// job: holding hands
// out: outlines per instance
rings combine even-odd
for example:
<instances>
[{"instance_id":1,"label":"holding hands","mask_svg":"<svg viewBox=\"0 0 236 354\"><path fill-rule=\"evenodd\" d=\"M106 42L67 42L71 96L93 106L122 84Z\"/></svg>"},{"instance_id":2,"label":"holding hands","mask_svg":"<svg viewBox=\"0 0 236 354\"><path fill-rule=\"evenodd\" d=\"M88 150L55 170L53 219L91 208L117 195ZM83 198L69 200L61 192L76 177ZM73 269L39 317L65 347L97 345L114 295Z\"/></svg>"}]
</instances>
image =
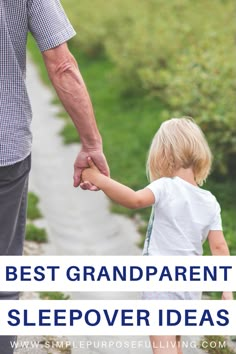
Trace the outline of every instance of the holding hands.
<instances>
[{"instance_id":1,"label":"holding hands","mask_svg":"<svg viewBox=\"0 0 236 354\"><path fill-rule=\"evenodd\" d=\"M93 160L96 164L96 169L106 176L109 176L109 168L105 157L101 150L98 150L88 151L82 148L75 161L74 166L74 187L78 187L79 185L82 189L87 190L96 191L99 189L98 188L91 184L89 180L90 179L85 179L84 176L82 178L82 171L85 171L86 168L90 167L89 162L90 161L95 166L93 162Z\"/></svg>"},{"instance_id":2,"label":"holding hands","mask_svg":"<svg viewBox=\"0 0 236 354\"><path fill-rule=\"evenodd\" d=\"M98 190L99 179L102 175L102 172L100 172L99 168L95 165L91 157L87 157L87 162L89 166L89 167L84 169L82 172L82 181L83 181L80 185L80 186L82 189L86 189L95 190L94 188L92 189L89 187L92 185Z\"/></svg>"}]
</instances>

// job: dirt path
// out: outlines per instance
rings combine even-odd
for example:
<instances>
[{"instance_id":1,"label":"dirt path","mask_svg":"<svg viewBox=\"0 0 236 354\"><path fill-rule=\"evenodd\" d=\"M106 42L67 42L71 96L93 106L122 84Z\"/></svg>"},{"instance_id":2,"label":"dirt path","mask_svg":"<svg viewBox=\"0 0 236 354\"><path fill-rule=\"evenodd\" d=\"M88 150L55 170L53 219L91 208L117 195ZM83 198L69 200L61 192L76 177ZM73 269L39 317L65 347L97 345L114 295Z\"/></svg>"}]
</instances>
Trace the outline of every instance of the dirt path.
<instances>
[{"instance_id":1,"label":"dirt path","mask_svg":"<svg viewBox=\"0 0 236 354\"><path fill-rule=\"evenodd\" d=\"M40 197L40 208L46 220L51 246L47 254L66 255L129 255L140 254L141 250L136 246L139 240L139 236L132 221L124 217L110 213L108 200L102 192L92 193L86 192L79 189L74 189L72 185L73 161L79 149L77 145L64 146L58 134L64 123L56 117L57 108L51 104L52 94L49 89L42 84L34 65L29 60L28 71L28 86L34 114L32 127L34 136L33 143L33 161L30 182L30 186ZM98 337L81 337L71 338L73 347L72 353L91 354L95 353L106 354L151 354L147 337L107 337L100 338L104 343L98 347ZM99 298L135 299L139 296L133 293L125 294L120 293L115 294L73 293L72 299L82 299L86 298L95 300ZM199 354L203 351L189 348L185 354ZM138 341L142 342L139 350L130 346ZM86 348L92 340L93 344ZM116 348L121 346L122 349Z\"/></svg>"}]
</instances>

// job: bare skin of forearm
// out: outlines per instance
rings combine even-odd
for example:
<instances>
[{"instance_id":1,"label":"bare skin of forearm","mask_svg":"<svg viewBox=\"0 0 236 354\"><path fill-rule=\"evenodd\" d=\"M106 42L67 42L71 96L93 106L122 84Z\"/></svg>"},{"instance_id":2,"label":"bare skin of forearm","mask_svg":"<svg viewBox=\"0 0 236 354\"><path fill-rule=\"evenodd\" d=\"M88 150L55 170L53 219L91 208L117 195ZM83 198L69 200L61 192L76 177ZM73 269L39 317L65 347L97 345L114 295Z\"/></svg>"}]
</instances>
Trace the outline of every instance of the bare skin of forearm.
<instances>
[{"instance_id":1,"label":"bare skin of forearm","mask_svg":"<svg viewBox=\"0 0 236 354\"><path fill-rule=\"evenodd\" d=\"M229 248L228 247L222 231L220 230L211 230L208 235L208 240L211 252L213 256L230 256ZM222 299L227 300L233 300L233 296L232 292L223 292L222 295Z\"/></svg>"},{"instance_id":2,"label":"bare skin of forearm","mask_svg":"<svg viewBox=\"0 0 236 354\"><path fill-rule=\"evenodd\" d=\"M69 51L66 44L64 44L56 48L47 51L42 54L48 71L49 77L60 99L66 110L72 119L76 127L81 139L82 145L86 150L101 148L102 144L101 138L97 127L95 119L91 101L83 79L80 72L76 61Z\"/></svg>"},{"instance_id":3,"label":"bare skin of forearm","mask_svg":"<svg viewBox=\"0 0 236 354\"><path fill-rule=\"evenodd\" d=\"M219 256L229 256L230 254L228 246L224 237L224 235L222 231L218 230L211 230L208 235L208 240L212 255Z\"/></svg>"},{"instance_id":4,"label":"bare skin of forearm","mask_svg":"<svg viewBox=\"0 0 236 354\"><path fill-rule=\"evenodd\" d=\"M96 166L95 168L93 164L93 168L85 169L82 175L84 181L88 181L96 186L100 189L111 199L115 202L127 208L134 209L144 208L150 206L154 203L154 196L152 192L147 188L137 191L135 191L128 187L108 177L103 175L98 172ZM92 162L89 162L91 167Z\"/></svg>"},{"instance_id":5,"label":"bare skin of forearm","mask_svg":"<svg viewBox=\"0 0 236 354\"><path fill-rule=\"evenodd\" d=\"M229 256L230 254L229 249L226 242L224 243L223 243L217 247L212 248L211 253L212 251L212 255L219 256Z\"/></svg>"},{"instance_id":6,"label":"bare skin of forearm","mask_svg":"<svg viewBox=\"0 0 236 354\"><path fill-rule=\"evenodd\" d=\"M100 189L111 199L115 202L123 206L131 209L140 207L139 206L137 192L136 192L130 188L121 184L120 183L105 176L100 174L96 176L92 182L93 183Z\"/></svg>"}]
</instances>

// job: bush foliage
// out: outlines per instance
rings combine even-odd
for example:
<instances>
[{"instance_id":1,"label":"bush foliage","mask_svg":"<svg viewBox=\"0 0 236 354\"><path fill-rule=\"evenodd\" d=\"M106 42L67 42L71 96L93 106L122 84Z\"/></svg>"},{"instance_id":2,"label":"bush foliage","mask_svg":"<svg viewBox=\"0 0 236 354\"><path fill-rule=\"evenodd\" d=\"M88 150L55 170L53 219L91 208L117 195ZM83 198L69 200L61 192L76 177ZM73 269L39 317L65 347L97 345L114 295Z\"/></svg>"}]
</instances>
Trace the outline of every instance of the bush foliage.
<instances>
[{"instance_id":1,"label":"bush foliage","mask_svg":"<svg viewBox=\"0 0 236 354\"><path fill-rule=\"evenodd\" d=\"M38 197L35 193L31 192L29 192L28 195L27 215L27 219L30 220L34 220L42 217L41 211L40 210L38 206L39 202L39 198Z\"/></svg>"},{"instance_id":2,"label":"bush foliage","mask_svg":"<svg viewBox=\"0 0 236 354\"><path fill-rule=\"evenodd\" d=\"M196 1L186 0L149 0L145 1L131 0L93 0L93 2L69 0L64 0L64 6L78 33L79 46L88 56L95 57L105 55L114 63L117 69L117 77L122 80L123 90L128 93L140 95L140 93L159 98L164 102L167 108L162 118L166 119L175 116L189 115L194 117L201 126L206 134L215 155L215 171L223 175L236 166L234 158L236 154L235 93L236 89L235 76L236 68L235 63L234 22L232 18L234 11L234 0L200 0Z\"/></svg>"},{"instance_id":3,"label":"bush foliage","mask_svg":"<svg viewBox=\"0 0 236 354\"><path fill-rule=\"evenodd\" d=\"M25 239L28 241L33 241L39 243L46 243L48 240L47 233L45 229L43 228L39 228L33 224L32 223L28 223L26 226L26 234Z\"/></svg>"}]
</instances>

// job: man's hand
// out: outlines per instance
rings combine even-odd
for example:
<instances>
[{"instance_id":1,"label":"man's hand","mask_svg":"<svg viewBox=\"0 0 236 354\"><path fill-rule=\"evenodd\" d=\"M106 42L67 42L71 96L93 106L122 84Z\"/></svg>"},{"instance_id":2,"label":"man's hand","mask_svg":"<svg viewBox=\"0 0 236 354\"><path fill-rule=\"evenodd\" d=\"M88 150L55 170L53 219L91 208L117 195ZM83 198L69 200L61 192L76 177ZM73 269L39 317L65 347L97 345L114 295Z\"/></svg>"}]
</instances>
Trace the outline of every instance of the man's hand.
<instances>
[{"instance_id":1,"label":"man's hand","mask_svg":"<svg viewBox=\"0 0 236 354\"><path fill-rule=\"evenodd\" d=\"M79 184L82 189L88 189L93 191L97 191L99 189L86 181L82 181L82 172L84 169L89 167L88 162L88 157L92 157L91 158L101 173L107 176L110 174L108 165L105 157L102 151L100 150L90 150L88 151L82 148L75 161L74 166L74 187L78 187L79 186Z\"/></svg>"},{"instance_id":2,"label":"man's hand","mask_svg":"<svg viewBox=\"0 0 236 354\"><path fill-rule=\"evenodd\" d=\"M87 189L88 189L88 187L91 183L95 188L96 186L98 191L99 189L98 184L98 180L97 178L101 176L104 178L107 178L107 176L105 177L100 171L94 163L91 158L92 157L88 157L88 162L89 168L84 169L82 172L82 180L86 182L84 182L82 183L82 187L80 188ZM81 184L80 185L81 187Z\"/></svg>"}]
</instances>

